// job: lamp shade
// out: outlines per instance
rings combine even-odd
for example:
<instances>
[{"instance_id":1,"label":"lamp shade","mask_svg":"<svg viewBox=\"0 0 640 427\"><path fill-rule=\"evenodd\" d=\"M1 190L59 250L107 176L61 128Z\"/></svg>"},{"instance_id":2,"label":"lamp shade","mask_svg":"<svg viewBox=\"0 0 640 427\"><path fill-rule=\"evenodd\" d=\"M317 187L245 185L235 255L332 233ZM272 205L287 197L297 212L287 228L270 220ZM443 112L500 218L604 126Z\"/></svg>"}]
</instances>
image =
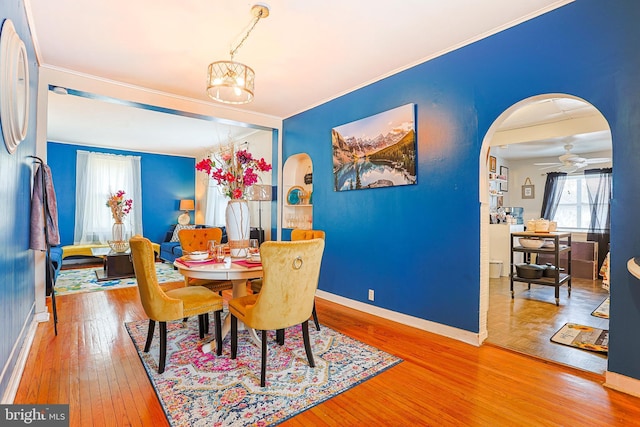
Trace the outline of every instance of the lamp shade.
<instances>
[{"instance_id":1,"label":"lamp shade","mask_svg":"<svg viewBox=\"0 0 640 427\"><path fill-rule=\"evenodd\" d=\"M194 210L195 208L195 204L194 200L191 200L187 199L185 200L181 200L179 209L185 211Z\"/></svg>"},{"instance_id":2,"label":"lamp shade","mask_svg":"<svg viewBox=\"0 0 640 427\"><path fill-rule=\"evenodd\" d=\"M250 187L250 190L248 195L248 199L252 201L272 201L272 189L271 185L257 185L257 184Z\"/></svg>"},{"instance_id":3,"label":"lamp shade","mask_svg":"<svg viewBox=\"0 0 640 427\"><path fill-rule=\"evenodd\" d=\"M207 91L208 95L213 99L223 103L234 104L242 104L250 102L253 98L254 94L254 90L255 72L249 67L241 63L230 61L220 61L209 64Z\"/></svg>"}]
</instances>

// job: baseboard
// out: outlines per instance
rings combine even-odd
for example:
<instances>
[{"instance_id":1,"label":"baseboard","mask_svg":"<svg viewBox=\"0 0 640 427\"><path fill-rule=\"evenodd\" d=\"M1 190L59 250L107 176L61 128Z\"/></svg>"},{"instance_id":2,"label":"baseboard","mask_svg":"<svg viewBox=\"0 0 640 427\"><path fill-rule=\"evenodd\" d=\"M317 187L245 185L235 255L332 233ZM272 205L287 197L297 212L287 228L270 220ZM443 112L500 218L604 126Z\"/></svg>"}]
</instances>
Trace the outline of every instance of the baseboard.
<instances>
[{"instance_id":1,"label":"baseboard","mask_svg":"<svg viewBox=\"0 0 640 427\"><path fill-rule=\"evenodd\" d=\"M357 310L419 329L454 339L476 346L481 345L481 338L478 333L474 333L423 319L407 315L364 303L343 297L320 290L316 290L316 295L320 298Z\"/></svg>"},{"instance_id":2,"label":"baseboard","mask_svg":"<svg viewBox=\"0 0 640 427\"><path fill-rule=\"evenodd\" d=\"M613 372L607 371L605 374L605 381L604 386L615 390L635 396L640 398L640 380L629 377Z\"/></svg>"},{"instance_id":3,"label":"baseboard","mask_svg":"<svg viewBox=\"0 0 640 427\"><path fill-rule=\"evenodd\" d=\"M33 342L36 333L38 321L35 320L35 316L28 316L26 321L21 333L15 343L8 360L5 369L13 358L14 354L19 350L14 367L5 390L0 401L1 404L12 404L15 398ZM3 370L2 377L8 373ZM34 311L35 303L31 310Z\"/></svg>"}]
</instances>

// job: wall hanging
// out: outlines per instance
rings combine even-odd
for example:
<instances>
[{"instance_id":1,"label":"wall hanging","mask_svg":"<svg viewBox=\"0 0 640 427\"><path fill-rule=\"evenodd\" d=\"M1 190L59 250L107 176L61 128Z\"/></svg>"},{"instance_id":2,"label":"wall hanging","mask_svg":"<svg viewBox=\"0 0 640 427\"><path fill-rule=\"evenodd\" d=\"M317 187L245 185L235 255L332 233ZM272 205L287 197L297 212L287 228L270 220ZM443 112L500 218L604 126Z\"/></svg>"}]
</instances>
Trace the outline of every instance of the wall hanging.
<instances>
[{"instance_id":1,"label":"wall hanging","mask_svg":"<svg viewBox=\"0 0 640 427\"><path fill-rule=\"evenodd\" d=\"M522 196L521 194L522 199L534 199L535 197L535 188L531 181L529 177L528 176L525 180L525 185L522 186Z\"/></svg>"},{"instance_id":2,"label":"wall hanging","mask_svg":"<svg viewBox=\"0 0 640 427\"><path fill-rule=\"evenodd\" d=\"M333 164L334 178L334 191L342 191L416 184L417 144L415 130L415 104L408 104L356 121L345 124L332 129Z\"/></svg>"}]
</instances>

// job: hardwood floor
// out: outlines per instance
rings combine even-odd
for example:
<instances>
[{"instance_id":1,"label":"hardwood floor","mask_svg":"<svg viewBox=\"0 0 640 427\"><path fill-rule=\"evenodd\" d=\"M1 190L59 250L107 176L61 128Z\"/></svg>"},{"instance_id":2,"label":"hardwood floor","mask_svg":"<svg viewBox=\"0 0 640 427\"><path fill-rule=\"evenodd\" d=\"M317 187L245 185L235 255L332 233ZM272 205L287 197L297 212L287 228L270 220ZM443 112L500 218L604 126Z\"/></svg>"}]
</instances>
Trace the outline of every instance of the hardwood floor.
<instances>
[{"instance_id":1,"label":"hardwood floor","mask_svg":"<svg viewBox=\"0 0 640 427\"><path fill-rule=\"evenodd\" d=\"M578 425L599 426L632 425L640 423L640 399L602 387L603 376L543 361L488 344L476 347L317 299L317 309L321 323L404 359L402 363L361 384L286 421L283 425L294 426L430 425L437 426L526 426ZM52 321L39 325L15 403L70 403L71 426L119 426L132 425L159 426L168 425L162 409L124 326L124 322L145 318L135 287L101 292L66 295L58 298L59 335L54 337Z\"/></svg>"},{"instance_id":2,"label":"hardwood floor","mask_svg":"<svg viewBox=\"0 0 640 427\"><path fill-rule=\"evenodd\" d=\"M555 306L554 287L534 285L528 291L526 283L514 283L515 298L511 299L508 277L504 276L499 279L490 279L490 297L488 321L488 342L520 352L600 374L607 370L607 359L606 355L553 343L550 339L565 323L570 322L605 329L609 328L609 320L591 316L592 311L608 296L608 292L602 288L600 280L593 281L573 278L571 298L567 296L567 286L560 287L560 306Z\"/></svg>"}]
</instances>

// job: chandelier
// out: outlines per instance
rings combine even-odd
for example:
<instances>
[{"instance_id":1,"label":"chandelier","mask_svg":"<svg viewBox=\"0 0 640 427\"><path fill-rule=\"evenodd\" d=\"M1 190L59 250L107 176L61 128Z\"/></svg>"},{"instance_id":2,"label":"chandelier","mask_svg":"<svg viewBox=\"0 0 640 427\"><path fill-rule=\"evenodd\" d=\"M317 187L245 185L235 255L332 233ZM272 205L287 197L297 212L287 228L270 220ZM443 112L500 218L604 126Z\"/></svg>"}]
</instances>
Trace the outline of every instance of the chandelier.
<instances>
[{"instance_id":1,"label":"chandelier","mask_svg":"<svg viewBox=\"0 0 640 427\"><path fill-rule=\"evenodd\" d=\"M233 60L236 53L248 37L260 19L268 17L269 13L269 8L265 5L257 4L251 7L251 12L254 17L253 21L245 35L235 48L230 50L230 60L212 62L208 67L207 92L208 96L217 101L229 104L243 104L251 102L254 96L255 73L253 69L243 64Z\"/></svg>"}]
</instances>

